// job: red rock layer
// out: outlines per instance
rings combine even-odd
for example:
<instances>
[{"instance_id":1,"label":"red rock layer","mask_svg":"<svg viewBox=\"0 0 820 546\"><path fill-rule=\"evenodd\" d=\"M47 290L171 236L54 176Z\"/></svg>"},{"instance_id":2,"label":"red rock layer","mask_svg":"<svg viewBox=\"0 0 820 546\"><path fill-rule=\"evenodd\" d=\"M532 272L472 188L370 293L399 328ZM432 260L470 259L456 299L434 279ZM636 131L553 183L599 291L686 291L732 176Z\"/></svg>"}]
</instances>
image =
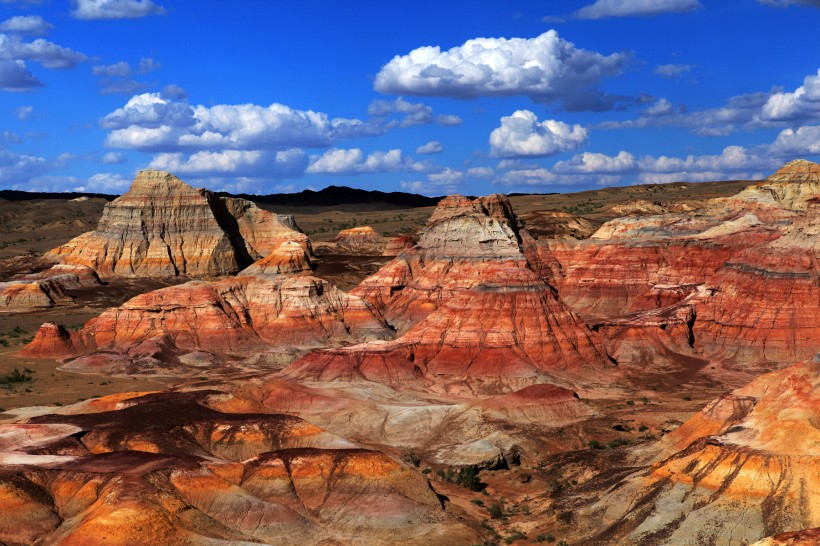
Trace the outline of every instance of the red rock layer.
<instances>
[{"instance_id":1,"label":"red rock layer","mask_svg":"<svg viewBox=\"0 0 820 546\"><path fill-rule=\"evenodd\" d=\"M270 253L286 241L295 241L309 251L309 242L306 236L291 229L279 220L276 215L260 209L248 201L220 197L206 190L192 188L171 174L147 169L139 173L128 192L107 205L96 230L82 235L46 255L64 264L90 267L103 277L118 276L215 276L235 273L255 260Z\"/></svg>"},{"instance_id":2,"label":"red rock layer","mask_svg":"<svg viewBox=\"0 0 820 546\"><path fill-rule=\"evenodd\" d=\"M53 322L46 322L38 330L34 338L19 354L19 356L37 358L41 357L52 358L58 358L73 355L75 350L70 333L63 327Z\"/></svg>"},{"instance_id":3,"label":"red rock layer","mask_svg":"<svg viewBox=\"0 0 820 546\"><path fill-rule=\"evenodd\" d=\"M458 195L445 199L435 211L417 246L395 259L353 291L380 306L393 324L407 332L397 341L311 353L285 371L286 377L322 381L364 379L387 382L404 382L422 377L455 388L465 385L487 391L508 391L557 377L600 378L605 372L604 357L596 348L588 330L564 305L552 288L532 269L539 266L533 254L533 266L525 253L526 232L520 229L507 199L497 195L472 201Z\"/></svg>"},{"instance_id":4,"label":"red rock layer","mask_svg":"<svg viewBox=\"0 0 820 546\"><path fill-rule=\"evenodd\" d=\"M813 528L820 525L820 431L815 425L820 411L820 362L809 361L758 378L747 386L717 400L663 440L667 448L656 464L625 479L598 503L590 516L611 526L598 536L588 539L595 543L674 544L753 542L761 537L790 530Z\"/></svg>"},{"instance_id":5,"label":"red rock layer","mask_svg":"<svg viewBox=\"0 0 820 546\"><path fill-rule=\"evenodd\" d=\"M593 239L574 243L562 242L549 245L560 266L554 268L558 291L571 308L589 321L605 324L620 324L618 317L631 313L651 311L677 305L688 305L693 313L691 348L682 351L735 368L778 367L807 358L820 350L820 328L814 319L820 311L818 276L820 207L812 197L820 180L820 167L804 161L787 165L767 181L751 187L730 198L712 200L703 210L684 216L672 215L623 219L606 224ZM658 349L650 338L667 336L633 329L628 333L632 347L649 355ZM660 344L677 351L672 344L664 341ZM612 338L612 328L605 332Z\"/></svg>"},{"instance_id":6,"label":"red rock layer","mask_svg":"<svg viewBox=\"0 0 820 546\"><path fill-rule=\"evenodd\" d=\"M310 276L259 275L235 277L212 282L195 281L146 293L130 300L118 308L111 308L71 335L76 355L92 354L66 363L66 368L81 371L93 370L114 373L185 373L185 369L173 368L180 363L176 357L193 352L193 358L205 358L203 365L212 365L214 361L198 353L204 352L221 355L248 356L274 349L291 352L368 340L389 339L393 335L383 321L366 302L339 290L326 281ZM46 342L48 331L34 339L25 351L42 355L65 356L50 353Z\"/></svg>"}]
</instances>

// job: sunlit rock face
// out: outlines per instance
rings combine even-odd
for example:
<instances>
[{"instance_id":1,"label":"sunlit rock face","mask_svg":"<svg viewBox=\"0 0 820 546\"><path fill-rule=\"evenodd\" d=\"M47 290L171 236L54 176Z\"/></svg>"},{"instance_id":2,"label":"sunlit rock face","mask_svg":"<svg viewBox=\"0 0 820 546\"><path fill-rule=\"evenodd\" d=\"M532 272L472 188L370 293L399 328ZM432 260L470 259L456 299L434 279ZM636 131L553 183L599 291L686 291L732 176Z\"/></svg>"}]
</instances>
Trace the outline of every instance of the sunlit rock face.
<instances>
[{"instance_id":1,"label":"sunlit rock face","mask_svg":"<svg viewBox=\"0 0 820 546\"><path fill-rule=\"evenodd\" d=\"M6 544L192 544L196 545L239 544L348 543L357 539L377 544L400 543L444 544L444 537L473 541L476 533L446 514L426 479L377 451L364 449L293 416L278 414L224 413L208 408L210 398L225 396L215 391L196 393L114 395L68 410L66 414L37 417L24 424L0 425L0 541Z\"/></svg>"},{"instance_id":2,"label":"sunlit rock face","mask_svg":"<svg viewBox=\"0 0 820 546\"><path fill-rule=\"evenodd\" d=\"M679 305L691 308L692 347L699 355L729 367L766 369L781 366L813 356L820 348L820 326L814 318L820 311L820 283L818 279L820 216L820 165L798 159L786 165L770 178L728 198L713 199L697 212L621 218L607 223L589 240L552 242L549 246L559 264L554 280L566 304L590 322L612 323L629 314L650 312Z\"/></svg>"},{"instance_id":3,"label":"sunlit rock face","mask_svg":"<svg viewBox=\"0 0 820 546\"><path fill-rule=\"evenodd\" d=\"M266 256L287 241L294 241L310 252L309 240L305 235L290 228L274 214L260 209L250 202L241 199L223 198L207 190L190 187L172 174L153 170L146 170L139 173L128 192L107 205L96 230L82 235L46 255L64 264L87 266L104 278L115 276L217 276L235 273L261 257Z\"/></svg>"},{"instance_id":4,"label":"sunlit rock face","mask_svg":"<svg viewBox=\"0 0 820 546\"><path fill-rule=\"evenodd\" d=\"M519 225L506 197L495 195L472 201L459 195L444 199L430 219L415 248L406 251L356 288L353 293L372 303L404 335L394 342L362 345L310 354L284 371L289 378L319 380L367 380L391 383L424 380L457 388L465 387L500 393L547 381L584 375L588 379L599 379L608 372L604 356L596 347L592 334L565 306L553 288L539 274L542 256L535 251L534 242Z\"/></svg>"},{"instance_id":5,"label":"sunlit rock face","mask_svg":"<svg viewBox=\"0 0 820 546\"><path fill-rule=\"evenodd\" d=\"M605 529L590 540L603 544L733 544L783 532L817 527L820 523L820 434L816 424L820 409L820 361L811 360L758 378L748 385L714 401L701 412L662 440L663 451L653 466L627 477L585 514L596 519L596 527Z\"/></svg>"}]
</instances>

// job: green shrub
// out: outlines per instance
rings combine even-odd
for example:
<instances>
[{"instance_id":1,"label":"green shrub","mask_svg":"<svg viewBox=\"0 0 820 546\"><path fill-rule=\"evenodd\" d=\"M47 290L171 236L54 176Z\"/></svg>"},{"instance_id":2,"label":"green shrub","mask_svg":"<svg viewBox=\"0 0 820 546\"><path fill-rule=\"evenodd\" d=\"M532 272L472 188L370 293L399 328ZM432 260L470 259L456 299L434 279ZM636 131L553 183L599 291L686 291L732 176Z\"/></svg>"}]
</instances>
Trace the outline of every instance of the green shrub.
<instances>
[{"instance_id":1,"label":"green shrub","mask_svg":"<svg viewBox=\"0 0 820 546\"><path fill-rule=\"evenodd\" d=\"M605 445L599 441L597 440L590 440L588 444L591 449L596 449L600 450L605 449Z\"/></svg>"}]
</instances>

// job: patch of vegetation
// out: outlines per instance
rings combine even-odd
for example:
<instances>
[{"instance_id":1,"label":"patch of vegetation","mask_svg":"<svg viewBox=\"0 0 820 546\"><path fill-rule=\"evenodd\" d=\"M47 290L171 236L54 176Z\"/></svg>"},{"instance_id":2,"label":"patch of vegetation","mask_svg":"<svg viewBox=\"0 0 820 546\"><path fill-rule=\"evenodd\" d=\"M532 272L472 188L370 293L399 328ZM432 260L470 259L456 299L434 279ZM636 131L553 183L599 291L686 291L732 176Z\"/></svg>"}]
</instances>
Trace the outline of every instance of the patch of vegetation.
<instances>
[{"instance_id":1,"label":"patch of vegetation","mask_svg":"<svg viewBox=\"0 0 820 546\"><path fill-rule=\"evenodd\" d=\"M642 425L638 428L639 432L644 432L648 430L649 430L649 426L648 428L646 425Z\"/></svg>"},{"instance_id":2,"label":"patch of vegetation","mask_svg":"<svg viewBox=\"0 0 820 546\"><path fill-rule=\"evenodd\" d=\"M534 542L538 543L549 542L551 543L555 541L555 537L551 534L545 534L541 533L543 534L538 534L533 541Z\"/></svg>"},{"instance_id":3,"label":"patch of vegetation","mask_svg":"<svg viewBox=\"0 0 820 546\"><path fill-rule=\"evenodd\" d=\"M590 440L588 444L591 449L603 450L607 447L604 444L597 440Z\"/></svg>"},{"instance_id":4,"label":"patch of vegetation","mask_svg":"<svg viewBox=\"0 0 820 546\"><path fill-rule=\"evenodd\" d=\"M516 541L521 540L526 540L528 534L518 529L513 529L512 534L505 538L504 542L507 544L511 544Z\"/></svg>"},{"instance_id":5,"label":"patch of vegetation","mask_svg":"<svg viewBox=\"0 0 820 546\"><path fill-rule=\"evenodd\" d=\"M478 506L484 506L484 503L482 499L471 499L473 500L469 501Z\"/></svg>"},{"instance_id":6,"label":"patch of vegetation","mask_svg":"<svg viewBox=\"0 0 820 546\"><path fill-rule=\"evenodd\" d=\"M29 382L33 380L32 376L24 372L20 372L16 367L14 370L10 372L3 376L0 376L0 385L4 386L10 390L14 384Z\"/></svg>"},{"instance_id":7,"label":"patch of vegetation","mask_svg":"<svg viewBox=\"0 0 820 546\"><path fill-rule=\"evenodd\" d=\"M617 439L612 440L607 443L607 446L612 449L625 445L629 445L629 440L621 438L617 438Z\"/></svg>"},{"instance_id":8,"label":"patch of vegetation","mask_svg":"<svg viewBox=\"0 0 820 546\"><path fill-rule=\"evenodd\" d=\"M482 492L487 485L482 482L478 476L478 469L474 466L468 466L462 468L457 471L450 469L446 471L442 469L437 470L436 474L444 481L465 487L473 491Z\"/></svg>"},{"instance_id":9,"label":"patch of vegetation","mask_svg":"<svg viewBox=\"0 0 820 546\"><path fill-rule=\"evenodd\" d=\"M502 504L497 502L492 503L487 509L492 519L506 519L506 515Z\"/></svg>"},{"instance_id":10,"label":"patch of vegetation","mask_svg":"<svg viewBox=\"0 0 820 546\"><path fill-rule=\"evenodd\" d=\"M417 468L419 467L421 462L421 458L416 454L412 451L409 451L404 455L403 460L406 462Z\"/></svg>"}]
</instances>

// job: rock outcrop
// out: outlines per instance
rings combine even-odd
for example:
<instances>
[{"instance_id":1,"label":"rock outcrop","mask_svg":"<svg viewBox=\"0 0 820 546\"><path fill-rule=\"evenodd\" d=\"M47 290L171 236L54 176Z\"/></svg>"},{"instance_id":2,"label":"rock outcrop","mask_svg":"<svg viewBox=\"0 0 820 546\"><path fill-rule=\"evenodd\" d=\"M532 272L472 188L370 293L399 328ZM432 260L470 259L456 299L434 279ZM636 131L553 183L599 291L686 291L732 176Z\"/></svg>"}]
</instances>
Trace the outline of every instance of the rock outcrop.
<instances>
[{"instance_id":1,"label":"rock outcrop","mask_svg":"<svg viewBox=\"0 0 820 546\"><path fill-rule=\"evenodd\" d=\"M445 198L434 212L416 247L394 259L352 292L380 308L389 322L405 335L393 342L362 345L312 353L285 370L285 377L301 380L366 380L397 383L424 379L456 390L464 387L489 392L505 392L534 384L572 378L601 379L607 367L604 355L597 349L591 332L566 308L553 288L539 276L540 258L532 249L534 242L519 225L506 197L495 195L472 201L459 195Z\"/></svg>"},{"instance_id":2,"label":"rock outcrop","mask_svg":"<svg viewBox=\"0 0 820 546\"><path fill-rule=\"evenodd\" d=\"M60 283L49 280L43 281L16 281L0 282L0 312L21 312L46 309L61 305L67 305L73 303L73 298L68 294Z\"/></svg>"},{"instance_id":3,"label":"rock outcrop","mask_svg":"<svg viewBox=\"0 0 820 546\"><path fill-rule=\"evenodd\" d=\"M590 322L602 324L624 324L620 317L681 305L691 308L691 353L725 367L746 370L775 368L810 357L820 350L820 329L813 318L820 310L820 294L817 283L820 252L816 236L820 231L820 205L815 201L820 193L820 166L802 160L788 164L765 181L744 190L733 197L714 199L693 213L621 218L604 224L588 241L550 241L549 247L557 261L555 283L566 304ZM609 345L612 355L619 350Z\"/></svg>"},{"instance_id":4,"label":"rock outcrop","mask_svg":"<svg viewBox=\"0 0 820 546\"><path fill-rule=\"evenodd\" d=\"M307 275L283 275L269 273L275 267L270 263L259 268L269 272L255 275L243 275L216 281L194 281L142 294L88 322L81 330L71 333L72 356L81 356L65 363L65 370L170 375L197 373L202 367L268 352L278 353L285 363L311 349L372 340L389 339L393 334L372 307L360 298L346 294L324 280ZM46 325L24 351L45 356L66 357L65 351L50 352L51 325ZM273 256L290 256L290 246ZM237 371L229 366L222 371Z\"/></svg>"},{"instance_id":5,"label":"rock outcrop","mask_svg":"<svg viewBox=\"0 0 820 546\"><path fill-rule=\"evenodd\" d=\"M602 521L607 528L587 540L597 544L727 544L756 541L761 537L783 532L817 527L820 523L820 434L816 424L820 409L820 362L812 360L760 377L748 385L711 403L699 414L664 438L665 449L655 464L626 478L601 499L586 515L596 520L596 528Z\"/></svg>"},{"instance_id":6,"label":"rock outcrop","mask_svg":"<svg viewBox=\"0 0 820 546\"><path fill-rule=\"evenodd\" d=\"M341 230L331 242L316 243L316 250L320 253L377 256L395 256L408 249L413 247L416 241L415 237L411 235L403 235L387 237L383 236L370 226L363 226Z\"/></svg>"},{"instance_id":7,"label":"rock outcrop","mask_svg":"<svg viewBox=\"0 0 820 546\"><path fill-rule=\"evenodd\" d=\"M63 415L40 416L27 423L0 425L0 539L3 543L96 544L240 544L347 543L361 539L375 544L402 543L444 544L445 538L471 542L476 534L447 514L425 478L376 451L364 449L293 416L277 414L222 413L207 407L210 398L225 396L217 391L117 396L109 403L101 399L96 410L87 405Z\"/></svg>"},{"instance_id":8,"label":"rock outcrop","mask_svg":"<svg viewBox=\"0 0 820 546\"><path fill-rule=\"evenodd\" d=\"M105 278L116 276L188 276L192 277L217 276L235 273L260 258L266 256L286 241L297 242L310 253L310 244L307 237L284 224L276 215L260 209L250 202L241 199L223 198L207 190L192 188L171 174L147 169L139 173L128 192L105 206L103 215L95 231L86 233L51 251L46 257L64 264L89 267Z\"/></svg>"}]
</instances>

